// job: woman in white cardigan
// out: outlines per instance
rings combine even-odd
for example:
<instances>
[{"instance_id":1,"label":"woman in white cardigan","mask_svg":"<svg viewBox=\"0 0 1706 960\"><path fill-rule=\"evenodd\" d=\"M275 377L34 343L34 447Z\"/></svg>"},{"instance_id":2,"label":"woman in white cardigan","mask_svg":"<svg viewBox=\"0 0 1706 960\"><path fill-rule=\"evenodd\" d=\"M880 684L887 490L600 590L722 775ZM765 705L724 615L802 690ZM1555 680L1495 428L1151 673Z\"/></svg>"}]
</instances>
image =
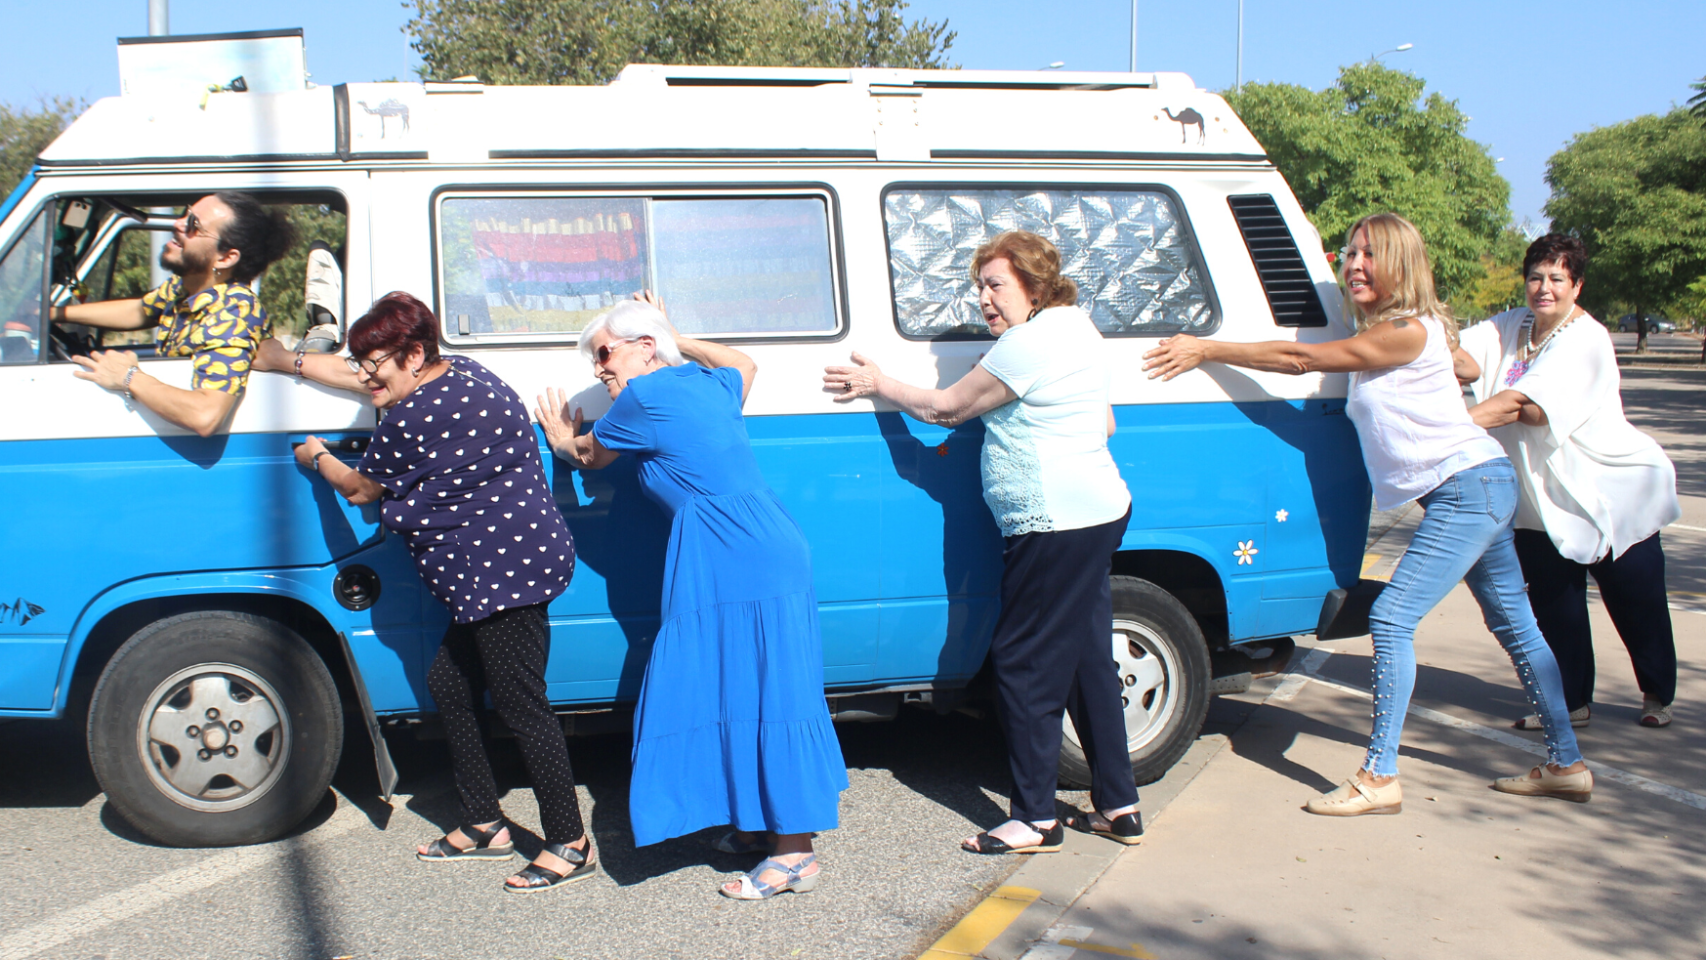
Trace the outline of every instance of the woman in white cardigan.
<instances>
[{"instance_id":1,"label":"woman in white cardigan","mask_svg":"<svg viewBox=\"0 0 1706 960\"><path fill-rule=\"evenodd\" d=\"M1664 560L1659 531L1680 517L1673 465L1656 442L1630 425L1622 411L1618 366L1607 330L1577 305L1587 259L1582 243L1573 236L1553 233L1536 240L1528 249L1523 267L1528 305L1491 318L1461 333L1462 348L1481 365L1471 417L1503 445L1517 469L1521 492L1516 520L1515 544L1538 623L1559 664L1572 724L1585 727L1590 717L1595 671L1586 595L1586 574L1593 574L1606 609L1630 655L1644 702L1638 722L1651 728L1669 725L1676 682L1676 656L1664 578ZM1537 716L1527 716L1513 724L1520 729L1541 729Z\"/></svg>"}]
</instances>

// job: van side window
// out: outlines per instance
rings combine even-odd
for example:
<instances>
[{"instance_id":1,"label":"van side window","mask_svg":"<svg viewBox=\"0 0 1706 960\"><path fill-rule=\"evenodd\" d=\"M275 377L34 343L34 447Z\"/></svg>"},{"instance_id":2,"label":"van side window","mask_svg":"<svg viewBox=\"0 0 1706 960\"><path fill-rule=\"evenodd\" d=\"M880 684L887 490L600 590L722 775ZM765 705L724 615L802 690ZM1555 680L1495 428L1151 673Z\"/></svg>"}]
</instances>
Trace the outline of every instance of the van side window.
<instances>
[{"instance_id":1,"label":"van side window","mask_svg":"<svg viewBox=\"0 0 1706 960\"><path fill-rule=\"evenodd\" d=\"M923 339L987 335L969 270L976 248L1002 231L1022 228L1048 237L1062 253L1065 274L1078 284L1080 304L1104 333L1149 336L1182 332L1207 335L1218 327L1220 315L1206 271L1176 197L1159 190L972 188L902 186L891 187L884 195L884 212L897 323L904 336Z\"/></svg>"},{"instance_id":2,"label":"van side window","mask_svg":"<svg viewBox=\"0 0 1706 960\"><path fill-rule=\"evenodd\" d=\"M438 226L447 340L469 337L482 341L570 339L603 310L643 289L655 290L666 300L672 322L685 334L716 337L831 336L839 330L837 283L826 198L811 196L668 197L454 196L441 199Z\"/></svg>"},{"instance_id":3,"label":"van side window","mask_svg":"<svg viewBox=\"0 0 1706 960\"><path fill-rule=\"evenodd\" d=\"M0 261L0 364L34 363L37 359L41 335L41 314L43 299L43 259L49 206L36 217Z\"/></svg>"}]
</instances>

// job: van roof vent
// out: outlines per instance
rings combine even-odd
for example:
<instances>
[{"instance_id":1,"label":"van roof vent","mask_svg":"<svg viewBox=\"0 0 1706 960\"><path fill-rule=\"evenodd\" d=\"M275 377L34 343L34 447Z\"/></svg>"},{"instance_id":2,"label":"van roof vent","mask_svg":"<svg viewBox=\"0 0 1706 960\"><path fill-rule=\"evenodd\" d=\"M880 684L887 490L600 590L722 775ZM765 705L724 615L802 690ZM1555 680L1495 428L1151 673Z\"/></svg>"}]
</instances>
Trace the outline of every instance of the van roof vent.
<instances>
[{"instance_id":1,"label":"van roof vent","mask_svg":"<svg viewBox=\"0 0 1706 960\"><path fill-rule=\"evenodd\" d=\"M1328 319L1300 252L1273 197L1267 194L1228 196L1228 202L1257 271L1277 325L1288 327L1318 327L1327 325Z\"/></svg>"}]
</instances>

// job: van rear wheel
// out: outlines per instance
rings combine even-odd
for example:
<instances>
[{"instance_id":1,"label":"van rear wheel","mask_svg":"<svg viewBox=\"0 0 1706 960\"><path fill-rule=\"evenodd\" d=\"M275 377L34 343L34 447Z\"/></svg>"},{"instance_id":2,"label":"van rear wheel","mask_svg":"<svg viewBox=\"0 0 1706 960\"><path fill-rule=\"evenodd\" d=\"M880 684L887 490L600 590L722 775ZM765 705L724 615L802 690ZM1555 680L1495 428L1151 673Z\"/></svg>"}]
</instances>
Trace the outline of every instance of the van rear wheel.
<instances>
[{"instance_id":1,"label":"van rear wheel","mask_svg":"<svg viewBox=\"0 0 1706 960\"><path fill-rule=\"evenodd\" d=\"M161 843L191 848L268 842L299 824L324 796L342 751L343 719L335 683L320 658L297 633L276 622L237 612L205 611L163 619L136 633L110 660L95 689L88 717L88 745L95 776L115 809L138 830Z\"/></svg>"},{"instance_id":2,"label":"van rear wheel","mask_svg":"<svg viewBox=\"0 0 1706 960\"><path fill-rule=\"evenodd\" d=\"M1200 733L1209 706L1210 662L1205 640L1193 616L1175 597L1149 581L1127 576L1114 576L1110 578L1113 602L1112 653L1123 688L1129 756L1135 781L1140 785L1157 781L1178 761ZM1091 784L1090 768L1070 717L1066 718L1059 768L1060 781L1071 787L1084 788Z\"/></svg>"}]
</instances>

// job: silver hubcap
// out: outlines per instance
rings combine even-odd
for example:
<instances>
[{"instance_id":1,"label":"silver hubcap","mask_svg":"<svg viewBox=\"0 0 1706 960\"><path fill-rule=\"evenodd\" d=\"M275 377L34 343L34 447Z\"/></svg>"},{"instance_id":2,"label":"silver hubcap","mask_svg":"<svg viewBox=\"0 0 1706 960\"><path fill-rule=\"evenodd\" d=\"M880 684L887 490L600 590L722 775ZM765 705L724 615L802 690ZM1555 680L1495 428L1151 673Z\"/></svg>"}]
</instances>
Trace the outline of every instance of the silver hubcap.
<instances>
[{"instance_id":1,"label":"silver hubcap","mask_svg":"<svg viewBox=\"0 0 1706 960\"><path fill-rule=\"evenodd\" d=\"M220 812L244 806L266 793L278 779L290 746L290 726L281 708L282 701L272 687L252 672L236 665L211 663L183 669L157 686L145 703L138 727L138 748L145 768L156 787L178 804L201 812Z\"/></svg>"},{"instance_id":2,"label":"silver hubcap","mask_svg":"<svg viewBox=\"0 0 1706 960\"><path fill-rule=\"evenodd\" d=\"M1178 685L1172 681L1179 673L1179 666L1169 646L1149 626L1130 620L1117 619L1113 621L1112 652L1122 690L1129 753L1136 753L1147 746L1161 734L1177 705ZM1073 744L1082 746L1071 720L1068 716L1064 722L1064 734Z\"/></svg>"}]
</instances>

